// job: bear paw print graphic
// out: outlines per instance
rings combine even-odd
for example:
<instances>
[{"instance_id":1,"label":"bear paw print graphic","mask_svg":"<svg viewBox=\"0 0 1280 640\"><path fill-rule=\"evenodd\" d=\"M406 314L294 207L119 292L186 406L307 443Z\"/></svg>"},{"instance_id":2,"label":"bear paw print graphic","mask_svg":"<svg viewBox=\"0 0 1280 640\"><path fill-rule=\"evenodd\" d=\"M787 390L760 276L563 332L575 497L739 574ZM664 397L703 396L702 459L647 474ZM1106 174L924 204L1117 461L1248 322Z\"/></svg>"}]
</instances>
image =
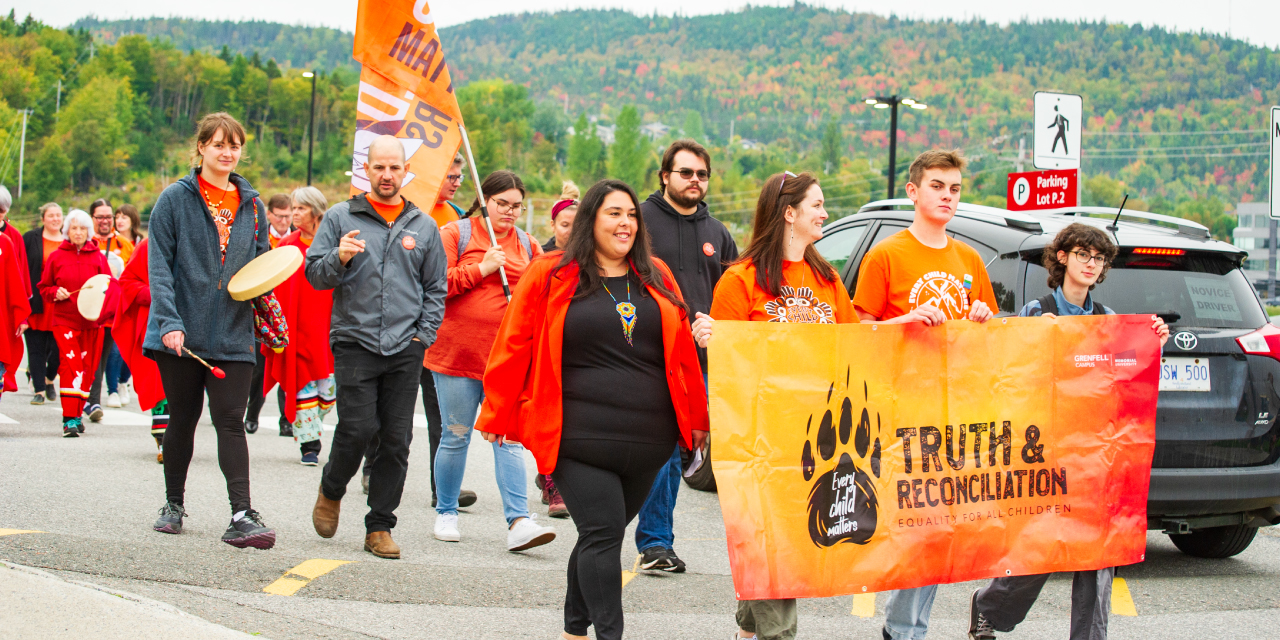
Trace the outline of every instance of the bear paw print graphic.
<instances>
[{"instance_id":1,"label":"bear paw print graphic","mask_svg":"<svg viewBox=\"0 0 1280 640\"><path fill-rule=\"evenodd\" d=\"M838 407L831 407L834 382L828 392L828 406L814 431L812 414L806 427L806 440L801 454L804 481L814 481L809 495L807 521L811 539L818 547L830 547L842 543L866 544L875 533L878 517L878 500L873 475L879 479L881 470L881 445L878 413L874 442L869 413L864 406L855 429L853 404L847 394L840 401ZM819 465L826 467L834 461L834 466L814 477ZM864 382L864 405L867 397L867 388ZM852 452L848 447L852 438Z\"/></svg>"}]
</instances>

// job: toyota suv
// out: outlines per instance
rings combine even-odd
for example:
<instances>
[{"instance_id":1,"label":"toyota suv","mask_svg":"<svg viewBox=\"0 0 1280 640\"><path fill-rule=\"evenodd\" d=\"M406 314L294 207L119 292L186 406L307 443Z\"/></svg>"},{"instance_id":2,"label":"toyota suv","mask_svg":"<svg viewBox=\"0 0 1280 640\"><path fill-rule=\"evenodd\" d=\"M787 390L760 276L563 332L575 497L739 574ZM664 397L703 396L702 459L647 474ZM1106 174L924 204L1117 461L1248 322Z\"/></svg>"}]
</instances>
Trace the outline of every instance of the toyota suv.
<instances>
[{"instance_id":1,"label":"toyota suv","mask_svg":"<svg viewBox=\"0 0 1280 640\"><path fill-rule=\"evenodd\" d=\"M1187 220L1144 212L1088 207L1078 207L1028 213L961 203L947 231L975 249L984 258L1002 316L1015 315L1025 303L1049 293L1041 260L1043 248L1061 228L1077 221L1104 229L1116 240L1120 252L1095 296L1120 314L1157 314L1169 324L1172 338L1164 347L1156 419L1156 438L1148 503L1148 529L1162 530L1182 552L1196 557L1223 558L1241 553L1253 540L1259 527L1280 523L1280 329L1270 324L1262 303L1239 267L1247 254L1230 244L1212 240L1207 228ZM867 203L859 212L828 225L816 248L839 272L851 296L855 294L860 262L872 246L910 225L915 211L910 200L900 199ZM709 464L688 482L693 488L714 489Z\"/></svg>"}]
</instances>

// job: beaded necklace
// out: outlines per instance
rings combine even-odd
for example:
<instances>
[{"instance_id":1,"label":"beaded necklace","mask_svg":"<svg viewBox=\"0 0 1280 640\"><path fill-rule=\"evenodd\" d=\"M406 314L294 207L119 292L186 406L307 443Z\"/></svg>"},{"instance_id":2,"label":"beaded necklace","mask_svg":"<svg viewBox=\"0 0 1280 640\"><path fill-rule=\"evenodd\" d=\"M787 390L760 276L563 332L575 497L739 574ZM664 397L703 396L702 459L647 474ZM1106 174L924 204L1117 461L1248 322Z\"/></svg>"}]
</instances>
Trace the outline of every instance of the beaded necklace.
<instances>
[{"instance_id":1,"label":"beaded necklace","mask_svg":"<svg viewBox=\"0 0 1280 640\"><path fill-rule=\"evenodd\" d=\"M631 301L630 279L627 277L627 300L620 303L608 288L606 283L602 280L602 284L608 294L615 303L615 308L619 315L623 328L624 337L630 346L634 347L632 335L636 324L636 308ZM629 269L625 277L630 275Z\"/></svg>"}]
</instances>

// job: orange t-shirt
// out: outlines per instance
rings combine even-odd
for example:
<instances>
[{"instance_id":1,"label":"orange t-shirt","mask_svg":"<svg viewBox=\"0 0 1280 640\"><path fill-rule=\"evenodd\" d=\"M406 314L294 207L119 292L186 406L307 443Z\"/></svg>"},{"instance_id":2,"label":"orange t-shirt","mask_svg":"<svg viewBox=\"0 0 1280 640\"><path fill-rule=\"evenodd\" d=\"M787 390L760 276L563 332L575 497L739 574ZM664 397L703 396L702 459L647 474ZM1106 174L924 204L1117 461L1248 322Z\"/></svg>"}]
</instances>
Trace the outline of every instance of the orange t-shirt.
<instances>
[{"instance_id":1,"label":"orange t-shirt","mask_svg":"<svg viewBox=\"0 0 1280 640\"><path fill-rule=\"evenodd\" d=\"M198 177L200 187L219 233L219 242L223 261L225 261L225 255L231 227L235 219L240 202L238 191L234 184L229 184L231 188L225 191L214 186L201 177Z\"/></svg>"},{"instance_id":2,"label":"orange t-shirt","mask_svg":"<svg viewBox=\"0 0 1280 640\"><path fill-rule=\"evenodd\" d=\"M946 248L936 249L924 245L907 229L894 234L871 249L863 260L853 303L857 309L884 321L907 314L922 305L932 305L943 311L950 321L968 317L971 299L981 300L996 314L1000 310L981 256L970 246L949 236Z\"/></svg>"},{"instance_id":3,"label":"orange t-shirt","mask_svg":"<svg viewBox=\"0 0 1280 640\"><path fill-rule=\"evenodd\" d=\"M828 281L820 276L804 261L783 261L783 280L780 296L773 296L756 284L757 271L753 261L745 260L729 267L721 276L714 292L710 315L717 320L731 320L830 324L859 322L843 282L837 277L835 281Z\"/></svg>"},{"instance_id":4,"label":"orange t-shirt","mask_svg":"<svg viewBox=\"0 0 1280 640\"><path fill-rule=\"evenodd\" d=\"M134 250L134 246L132 242L117 233L113 231L106 239L100 237L96 238L100 247L105 251L113 254L121 258L122 262L127 263Z\"/></svg>"},{"instance_id":5,"label":"orange t-shirt","mask_svg":"<svg viewBox=\"0 0 1280 640\"><path fill-rule=\"evenodd\" d=\"M43 252L42 261L46 262L54 250L55 251L64 242L60 240L58 241L50 240L42 236L42 240Z\"/></svg>"},{"instance_id":6,"label":"orange t-shirt","mask_svg":"<svg viewBox=\"0 0 1280 640\"><path fill-rule=\"evenodd\" d=\"M403 210L405 205L402 197L397 204L391 205L386 205L375 201L369 197L368 202L381 217L387 222L388 226L391 226Z\"/></svg>"},{"instance_id":7,"label":"orange t-shirt","mask_svg":"<svg viewBox=\"0 0 1280 640\"><path fill-rule=\"evenodd\" d=\"M442 228L450 222L456 221L460 219L456 209L446 201L436 203L430 214L432 218L436 221L438 227Z\"/></svg>"}]
</instances>

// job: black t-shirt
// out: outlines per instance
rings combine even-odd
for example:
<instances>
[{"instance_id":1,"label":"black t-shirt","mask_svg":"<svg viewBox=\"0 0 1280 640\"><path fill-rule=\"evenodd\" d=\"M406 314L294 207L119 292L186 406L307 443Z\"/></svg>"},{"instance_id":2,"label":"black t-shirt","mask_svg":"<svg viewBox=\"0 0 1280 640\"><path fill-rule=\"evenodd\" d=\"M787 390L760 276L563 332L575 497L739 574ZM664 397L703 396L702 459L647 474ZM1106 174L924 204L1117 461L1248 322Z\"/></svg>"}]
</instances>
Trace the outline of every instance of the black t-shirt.
<instances>
[{"instance_id":1,"label":"black t-shirt","mask_svg":"<svg viewBox=\"0 0 1280 640\"><path fill-rule=\"evenodd\" d=\"M631 273L626 276L605 279L606 287L585 298L575 299L570 304L565 317L562 365L564 439L602 439L674 445L678 432L678 425L665 373L665 361L660 307ZM635 323L632 332L632 344L628 345L614 297L619 304L628 300L628 281L630 285L630 301L635 307Z\"/></svg>"}]
</instances>

